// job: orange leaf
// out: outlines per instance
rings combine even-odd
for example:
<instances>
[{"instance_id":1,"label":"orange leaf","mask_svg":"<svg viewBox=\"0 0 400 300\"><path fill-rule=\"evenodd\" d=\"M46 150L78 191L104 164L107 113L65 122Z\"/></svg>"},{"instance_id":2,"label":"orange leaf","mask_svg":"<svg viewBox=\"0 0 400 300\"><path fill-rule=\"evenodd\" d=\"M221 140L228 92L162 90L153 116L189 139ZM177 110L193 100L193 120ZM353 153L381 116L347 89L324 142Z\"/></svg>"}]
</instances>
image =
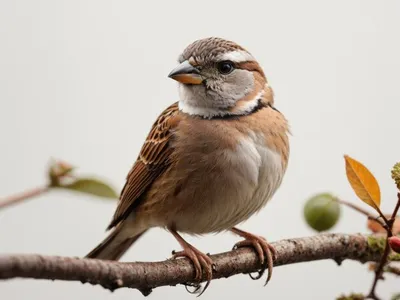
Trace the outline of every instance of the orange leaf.
<instances>
[{"instance_id":1,"label":"orange leaf","mask_svg":"<svg viewBox=\"0 0 400 300\"><path fill-rule=\"evenodd\" d=\"M357 196L363 201L367 204L373 207L374 209L379 210L380 202L381 198L379 185L377 181L370 171L362 164L359 162L346 155L345 154L346 170L346 174L349 182Z\"/></svg>"}]
</instances>

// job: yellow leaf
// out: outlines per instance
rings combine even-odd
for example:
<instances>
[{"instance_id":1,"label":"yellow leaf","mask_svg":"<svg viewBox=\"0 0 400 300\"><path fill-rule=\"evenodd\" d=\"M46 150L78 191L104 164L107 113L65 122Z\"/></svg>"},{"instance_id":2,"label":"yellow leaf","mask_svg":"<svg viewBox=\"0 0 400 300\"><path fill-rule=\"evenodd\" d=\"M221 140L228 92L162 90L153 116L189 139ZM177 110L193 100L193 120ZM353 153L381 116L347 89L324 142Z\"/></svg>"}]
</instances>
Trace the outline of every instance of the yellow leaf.
<instances>
[{"instance_id":1,"label":"yellow leaf","mask_svg":"<svg viewBox=\"0 0 400 300\"><path fill-rule=\"evenodd\" d=\"M346 169L346 173L348 180L357 196L363 201L374 208L374 209L379 210L380 202L381 198L379 185L377 181L370 171L362 164L359 162L346 155L345 154Z\"/></svg>"}]
</instances>

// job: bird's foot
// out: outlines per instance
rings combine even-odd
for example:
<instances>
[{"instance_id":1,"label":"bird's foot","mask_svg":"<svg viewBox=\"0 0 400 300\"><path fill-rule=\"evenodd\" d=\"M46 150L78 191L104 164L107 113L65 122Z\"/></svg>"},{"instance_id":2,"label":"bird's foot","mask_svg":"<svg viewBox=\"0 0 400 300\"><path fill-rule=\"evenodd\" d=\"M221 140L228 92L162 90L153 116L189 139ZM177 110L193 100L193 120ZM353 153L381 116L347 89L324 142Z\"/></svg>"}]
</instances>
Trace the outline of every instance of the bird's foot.
<instances>
[{"instance_id":1,"label":"bird's foot","mask_svg":"<svg viewBox=\"0 0 400 300\"><path fill-rule=\"evenodd\" d=\"M199 296L206 290L210 283L212 279L212 274L215 269L215 265L209 255L203 253L187 242L177 233L172 233L181 245L184 250L177 252L173 251L171 259L177 259L175 258L185 257L191 260L194 266L195 270L195 276L194 281L201 282L203 278L203 272L205 275L206 284Z\"/></svg>"},{"instance_id":2,"label":"bird's foot","mask_svg":"<svg viewBox=\"0 0 400 300\"><path fill-rule=\"evenodd\" d=\"M267 268L268 270L268 275L266 280L265 285L269 282L272 276L273 262L276 258L276 252L274 248L267 242L265 238L246 232L236 228L232 228L231 231L236 234L246 239L235 244L233 250L242 247L253 247L256 251L258 255L262 268L258 271L258 275L254 276L250 274L250 277L255 280L261 278Z\"/></svg>"},{"instance_id":3,"label":"bird's foot","mask_svg":"<svg viewBox=\"0 0 400 300\"><path fill-rule=\"evenodd\" d=\"M172 260L181 257L186 257L190 259L193 263L195 268L195 281L201 281L204 270L205 271L207 282L208 283L212 278L213 262L210 257L203 253L197 249L190 245L190 246L181 251L177 252L173 251Z\"/></svg>"}]
</instances>

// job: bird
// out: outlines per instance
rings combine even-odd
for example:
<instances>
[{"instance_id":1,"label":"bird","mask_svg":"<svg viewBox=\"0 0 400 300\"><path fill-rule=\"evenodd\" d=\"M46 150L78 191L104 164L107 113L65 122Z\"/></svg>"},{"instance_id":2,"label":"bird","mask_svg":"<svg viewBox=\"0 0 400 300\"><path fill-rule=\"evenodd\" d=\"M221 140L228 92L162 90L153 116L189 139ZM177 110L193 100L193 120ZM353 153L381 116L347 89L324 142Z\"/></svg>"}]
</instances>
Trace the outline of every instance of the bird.
<instances>
[{"instance_id":1,"label":"bird","mask_svg":"<svg viewBox=\"0 0 400 300\"><path fill-rule=\"evenodd\" d=\"M168 77L178 82L179 99L162 112L153 125L134 164L128 174L113 217L107 229L111 233L85 257L106 260L117 260L149 229L157 227L167 229L182 247L182 251L174 252L171 259L186 257L194 264L194 282L207 281L204 291L210 283L215 266L209 254L204 253L185 240L181 234L200 235L229 231L243 238L234 248L249 246L254 248L263 267L256 278L260 278L265 270L269 270L266 282L271 278L276 251L263 237L241 230L237 226L262 209L272 197L280 186L287 168L290 150L289 143L290 130L287 119L274 105L274 94L260 65L249 51L232 41L217 37L209 37L194 41L184 49L178 60L178 66L171 71Z\"/></svg>"}]
</instances>

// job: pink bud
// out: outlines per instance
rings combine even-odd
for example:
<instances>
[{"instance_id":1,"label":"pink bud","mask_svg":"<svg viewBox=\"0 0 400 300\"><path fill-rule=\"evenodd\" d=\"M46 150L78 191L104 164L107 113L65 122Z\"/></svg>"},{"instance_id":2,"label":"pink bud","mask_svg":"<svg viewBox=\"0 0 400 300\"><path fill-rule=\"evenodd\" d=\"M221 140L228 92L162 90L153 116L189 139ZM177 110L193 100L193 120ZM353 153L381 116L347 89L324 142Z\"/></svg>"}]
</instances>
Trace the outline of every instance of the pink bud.
<instances>
[{"instance_id":1,"label":"pink bud","mask_svg":"<svg viewBox=\"0 0 400 300\"><path fill-rule=\"evenodd\" d=\"M396 236L393 236L388 239L390 247L391 247L391 249L397 253L400 253L400 238Z\"/></svg>"}]
</instances>

